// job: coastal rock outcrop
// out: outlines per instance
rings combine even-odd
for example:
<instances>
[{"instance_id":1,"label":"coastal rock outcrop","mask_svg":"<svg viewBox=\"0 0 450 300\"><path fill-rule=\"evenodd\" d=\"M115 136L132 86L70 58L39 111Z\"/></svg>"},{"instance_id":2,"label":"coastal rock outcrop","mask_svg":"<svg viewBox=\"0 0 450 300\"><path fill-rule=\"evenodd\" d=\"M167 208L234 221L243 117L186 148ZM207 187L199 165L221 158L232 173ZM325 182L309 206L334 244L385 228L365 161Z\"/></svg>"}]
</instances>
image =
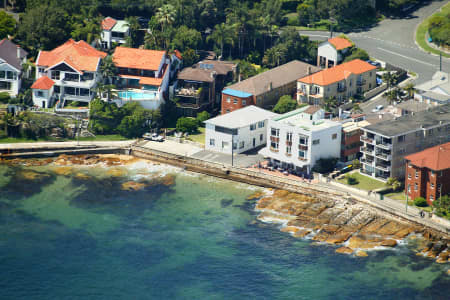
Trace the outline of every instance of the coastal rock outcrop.
<instances>
[{"instance_id":1,"label":"coastal rock outcrop","mask_svg":"<svg viewBox=\"0 0 450 300\"><path fill-rule=\"evenodd\" d=\"M377 248L391 248L398 246L398 241L412 235L416 238L423 235L424 239L430 241L419 254L437 259L440 263L448 262L450 255L450 249L445 238L430 230L425 231L417 226L399 220L358 202L350 198L346 199L330 196L317 195L313 196L297 194L281 190L275 190L263 196L260 192L248 197L248 199L258 199L254 209L259 212L258 220L265 222L278 223L283 225L280 231L289 233L295 237L311 236L312 240L340 246L335 252L339 253L354 254L358 256L368 256L366 250Z\"/></svg>"}]
</instances>

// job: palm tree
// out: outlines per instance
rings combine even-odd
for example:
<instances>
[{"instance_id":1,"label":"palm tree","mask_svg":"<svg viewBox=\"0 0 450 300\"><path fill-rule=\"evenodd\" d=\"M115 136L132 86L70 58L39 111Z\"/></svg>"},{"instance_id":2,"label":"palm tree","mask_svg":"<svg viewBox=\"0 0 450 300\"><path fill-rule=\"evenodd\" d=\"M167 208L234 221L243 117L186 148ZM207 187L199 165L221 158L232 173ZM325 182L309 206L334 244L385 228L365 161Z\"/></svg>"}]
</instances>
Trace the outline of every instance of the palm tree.
<instances>
[{"instance_id":1,"label":"palm tree","mask_svg":"<svg viewBox=\"0 0 450 300\"><path fill-rule=\"evenodd\" d=\"M214 43L220 47L220 55L222 59L223 57L223 49L225 44L229 44L232 45L233 43L232 33L233 27L224 23L220 23L222 24L218 24L214 27L214 31L207 37L207 41L213 40Z\"/></svg>"},{"instance_id":2,"label":"palm tree","mask_svg":"<svg viewBox=\"0 0 450 300\"><path fill-rule=\"evenodd\" d=\"M117 96L116 86L112 84L104 84L100 82L98 82L96 88L96 92L99 96L100 100L102 98L103 94L107 93L106 94L106 98L108 102L113 98Z\"/></svg>"},{"instance_id":3,"label":"palm tree","mask_svg":"<svg viewBox=\"0 0 450 300\"><path fill-rule=\"evenodd\" d=\"M338 103L335 97L328 97L323 100L324 102L324 107L325 111L330 112L335 108L337 107Z\"/></svg>"},{"instance_id":4,"label":"palm tree","mask_svg":"<svg viewBox=\"0 0 450 300\"><path fill-rule=\"evenodd\" d=\"M411 82L409 83L403 88L408 94L409 98L413 98L415 90L415 88L414 83Z\"/></svg>"},{"instance_id":5,"label":"palm tree","mask_svg":"<svg viewBox=\"0 0 450 300\"><path fill-rule=\"evenodd\" d=\"M352 111L356 113L360 113L363 112L359 105L360 104L355 103L352 108Z\"/></svg>"},{"instance_id":6,"label":"palm tree","mask_svg":"<svg viewBox=\"0 0 450 300\"><path fill-rule=\"evenodd\" d=\"M383 96L385 96L387 98L389 105L392 105L394 101L398 99L398 97L400 94L400 90L397 88L390 90L384 93Z\"/></svg>"},{"instance_id":7,"label":"palm tree","mask_svg":"<svg viewBox=\"0 0 450 300\"><path fill-rule=\"evenodd\" d=\"M284 45L280 44L273 47L267 50L263 58L263 63L271 67L278 66L283 62L284 62L285 57L288 50Z\"/></svg>"},{"instance_id":8,"label":"palm tree","mask_svg":"<svg viewBox=\"0 0 450 300\"><path fill-rule=\"evenodd\" d=\"M382 77L383 79L387 84L388 85L387 89L389 90L392 85L395 84L398 78L398 75L389 71L385 73L384 73Z\"/></svg>"},{"instance_id":9,"label":"palm tree","mask_svg":"<svg viewBox=\"0 0 450 300\"><path fill-rule=\"evenodd\" d=\"M127 42L128 46L133 47L137 47L137 39L138 35L137 34L140 28L140 25L137 17L133 16L126 19L129 25L129 33L130 31L129 39Z\"/></svg>"},{"instance_id":10,"label":"palm tree","mask_svg":"<svg viewBox=\"0 0 450 300\"><path fill-rule=\"evenodd\" d=\"M111 55L107 55L102 61L100 67L101 74L104 80L105 83L107 78L109 80L107 80L110 84L111 82L111 77L115 76L116 72L117 74L117 69L113 61L113 57Z\"/></svg>"},{"instance_id":11,"label":"palm tree","mask_svg":"<svg viewBox=\"0 0 450 300\"><path fill-rule=\"evenodd\" d=\"M155 16L156 16L157 22L161 24L161 29L164 34L166 29L166 27L174 23L176 12L174 6L170 4L166 4L159 8L158 9L158 10ZM167 42L164 47L167 48Z\"/></svg>"}]
</instances>

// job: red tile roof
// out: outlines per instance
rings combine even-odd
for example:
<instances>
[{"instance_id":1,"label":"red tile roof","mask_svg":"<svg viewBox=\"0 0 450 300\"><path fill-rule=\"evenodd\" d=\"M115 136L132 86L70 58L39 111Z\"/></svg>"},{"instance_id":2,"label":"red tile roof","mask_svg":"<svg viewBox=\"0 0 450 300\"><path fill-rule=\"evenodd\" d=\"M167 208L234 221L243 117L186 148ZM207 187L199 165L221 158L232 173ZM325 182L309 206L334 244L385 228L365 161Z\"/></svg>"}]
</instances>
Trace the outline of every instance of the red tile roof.
<instances>
[{"instance_id":1,"label":"red tile roof","mask_svg":"<svg viewBox=\"0 0 450 300\"><path fill-rule=\"evenodd\" d=\"M56 83L48 77L47 76L43 76L41 77L35 81L31 87L33 89L48 90Z\"/></svg>"},{"instance_id":2,"label":"red tile roof","mask_svg":"<svg viewBox=\"0 0 450 300\"><path fill-rule=\"evenodd\" d=\"M111 30L117 22L116 20L110 17L106 17L106 18L102 20L101 25L103 30Z\"/></svg>"},{"instance_id":3,"label":"red tile roof","mask_svg":"<svg viewBox=\"0 0 450 300\"><path fill-rule=\"evenodd\" d=\"M157 71L162 61L166 51L150 50L141 49L122 47L117 47L113 55L113 61L117 67L138 69L149 70Z\"/></svg>"},{"instance_id":4,"label":"red tile roof","mask_svg":"<svg viewBox=\"0 0 450 300\"><path fill-rule=\"evenodd\" d=\"M419 152L406 156L405 159L413 165L417 167L423 168L427 168L431 170L438 171L448 169L450 169L450 142L448 143L429 148Z\"/></svg>"},{"instance_id":5,"label":"red tile roof","mask_svg":"<svg viewBox=\"0 0 450 300\"><path fill-rule=\"evenodd\" d=\"M100 59L106 57L106 53L97 50L84 41L76 42L70 38L67 42L51 51L41 51L36 62L37 66L48 67L64 62L74 69L81 73L84 71L96 71L100 62Z\"/></svg>"},{"instance_id":6,"label":"red tile roof","mask_svg":"<svg viewBox=\"0 0 450 300\"><path fill-rule=\"evenodd\" d=\"M336 50L341 50L352 46L352 43L348 40L344 38L339 37L335 37L327 40L332 45L333 45Z\"/></svg>"},{"instance_id":7,"label":"red tile roof","mask_svg":"<svg viewBox=\"0 0 450 300\"><path fill-rule=\"evenodd\" d=\"M372 70L376 69L376 67L366 62L359 59L356 59L349 62L344 63L328 69L326 69L308 76L301 78L297 81L309 84L314 84L324 86L343 80L347 78L352 74L361 74L366 72Z\"/></svg>"}]
</instances>

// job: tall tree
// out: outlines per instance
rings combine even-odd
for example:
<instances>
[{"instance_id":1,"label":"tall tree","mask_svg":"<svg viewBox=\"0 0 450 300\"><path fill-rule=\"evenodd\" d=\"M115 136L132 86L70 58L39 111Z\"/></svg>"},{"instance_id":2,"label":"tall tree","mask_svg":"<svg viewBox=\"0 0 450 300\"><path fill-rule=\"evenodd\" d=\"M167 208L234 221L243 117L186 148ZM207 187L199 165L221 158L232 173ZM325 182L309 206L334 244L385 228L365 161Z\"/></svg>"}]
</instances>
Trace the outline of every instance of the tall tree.
<instances>
[{"instance_id":1,"label":"tall tree","mask_svg":"<svg viewBox=\"0 0 450 300\"><path fill-rule=\"evenodd\" d=\"M167 32L167 27L173 24L175 20L176 11L175 10L174 6L170 4L166 4L159 8L158 9L156 15L155 15L158 21L161 26L161 30L163 34ZM167 48L167 41L165 41L164 47Z\"/></svg>"},{"instance_id":2,"label":"tall tree","mask_svg":"<svg viewBox=\"0 0 450 300\"><path fill-rule=\"evenodd\" d=\"M138 34L140 29L140 25L137 17L133 16L126 19L126 20L129 24L129 34L127 42L127 46L134 48L138 47L139 45L139 36Z\"/></svg>"},{"instance_id":3,"label":"tall tree","mask_svg":"<svg viewBox=\"0 0 450 300\"><path fill-rule=\"evenodd\" d=\"M222 59L223 57L223 49L225 44L232 44L233 38L232 39L233 31L233 27L224 23L221 23L216 25L212 34L207 37L207 41L208 41L212 40L216 45L220 47L220 55Z\"/></svg>"},{"instance_id":4,"label":"tall tree","mask_svg":"<svg viewBox=\"0 0 450 300\"><path fill-rule=\"evenodd\" d=\"M108 82L111 83L111 81L112 77L116 75L117 71L117 69L114 63L113 58L111 55L109 55L102 59L100 67L101 74L104 82Z\"/></svg>"},{"instance_id":5,"label":"tall tree","mask_svg":"<svg viewBox=\"0 0 450 300\"><path fill-rule=\"evenodd\" d=\"M402 89L408 93L409 98L413 98L415 90L415 86L414 83L411 82L409 83Z\"/></svg>"},{"instance_id":6,"label":"tall tree","mask_svg":"<svg viewBox=\"0 0 450 300\"><path fill-rule=\"evenodd\" d=\"M9 36L7 35L12 35L15 33L16 27L16 22L14 18L10 15L4 11L0 11L0 39L6 38Z\"/></svg>"}]
</instances>

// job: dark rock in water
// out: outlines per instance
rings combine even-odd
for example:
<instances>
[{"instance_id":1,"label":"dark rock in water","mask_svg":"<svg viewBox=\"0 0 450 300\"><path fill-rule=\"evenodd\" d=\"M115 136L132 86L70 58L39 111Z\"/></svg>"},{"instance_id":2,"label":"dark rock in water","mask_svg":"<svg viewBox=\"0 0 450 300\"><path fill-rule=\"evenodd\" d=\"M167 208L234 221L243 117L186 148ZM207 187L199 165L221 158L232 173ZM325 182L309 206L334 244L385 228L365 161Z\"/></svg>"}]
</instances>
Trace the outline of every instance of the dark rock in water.
<instances>
[{"instance_id":1,"label":"dark rock in water","mask_svg":"<svg viewBox=\"0 0 450 300\"><path fill-rule=\"evenodd\" d=\"M211 210L206 210L204 213L204 215L210 215L211 214Z\"/></svg>"},{"instance_id":2,"label":"dark rock in water","mask_svg":"<svg viewBox=\"0 0 450 300\"><path fill-rule=\"evenodd\" d=\"M441 242L436 242L438 243L435 243L431 251L432 251L433 255L437 256L440 253L446 248L446 244L445 244Z\"/></svg>"},{"instance_id":3,"label":"dark rock in water","mask_svg":"<svg viewBox=\"0 0 450 300\"><path fill-rule=\"evenodd\" d=\"M224 208L230 206L233 202L233 200L231 199L222 199L221 202L221 207Z\"/></svg>"}]
</instances>

